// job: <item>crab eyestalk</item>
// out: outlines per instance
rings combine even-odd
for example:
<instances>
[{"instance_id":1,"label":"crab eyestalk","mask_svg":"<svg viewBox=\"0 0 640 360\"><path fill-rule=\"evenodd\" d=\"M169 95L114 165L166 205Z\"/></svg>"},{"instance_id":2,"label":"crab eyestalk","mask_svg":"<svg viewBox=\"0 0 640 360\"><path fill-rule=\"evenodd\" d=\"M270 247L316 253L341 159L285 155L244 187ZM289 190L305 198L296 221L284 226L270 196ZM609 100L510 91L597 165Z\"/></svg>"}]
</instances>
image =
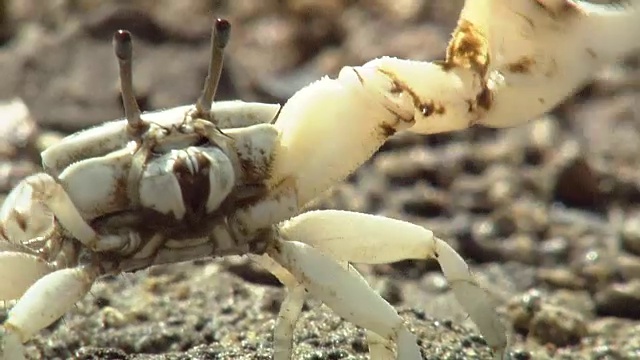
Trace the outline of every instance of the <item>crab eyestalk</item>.
<instances>
[{"instance_id":1,"label":"crab eyestalk","mask_svg":"<svg viewBox=\"0 0 640 360\"><path fill-rule=\"evenodd\" d=\"M209 113L216 91L222 70L224 53L224 49L229 41L231 24L225 19L216 19L212 29L211 44L211 56L208 70L208 74L206 78L203 91L196 103L196 116L209 120Z\"/></svg>"},{"instance_id":2,"label":"crab eyestalk","mask_svg":"<svg viewBox=\"0 0 640 360\"><path fill-rule=\"evenodd\" d=\"M141 119L141 112L136 100L133 88L132 71L132 37L130 32L125 30L119 30L114 34L113 41L114 51L118 60L122 99L126 118L128 122L127 131L134 136L138 136L148 129L149 125Z\"/></svg>"}]
</instances>

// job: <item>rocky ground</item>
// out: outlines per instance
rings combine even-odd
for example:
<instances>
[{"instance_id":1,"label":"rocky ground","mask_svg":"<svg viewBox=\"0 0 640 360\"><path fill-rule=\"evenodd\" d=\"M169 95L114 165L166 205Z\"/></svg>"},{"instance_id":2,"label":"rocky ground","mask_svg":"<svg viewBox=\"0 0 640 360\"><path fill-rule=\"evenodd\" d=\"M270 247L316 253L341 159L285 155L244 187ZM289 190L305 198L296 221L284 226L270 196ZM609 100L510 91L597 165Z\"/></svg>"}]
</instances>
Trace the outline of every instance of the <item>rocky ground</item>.
<instances>
[{"instance_id":1,"label":"rocky ground","mask_svg":"<svg viewBox=\"0 0 640 360\"><path fill-rule=\"evenodd\" d=\"M548 115L524 126L505 130L476 129L428 137L398 135L358 172L314 205L382 214L426 226L451 243L466 258L495 301L512 337L511 359L640 359L640 120L640 56L635 55L595 75L595 80ZM127 28L135 35L134 75L138 99L145 110L192 103L198 97L207 67L211 14L228 17L233 23L232 38L218 98L284 102L295 90L325 74L335 75L341 66L360 63L383 54L425 60L441 58L463 1L459 0L348 1L344 0L114 1L0 1L0 99L23 98L35 122L0 123L0 192L5 193L23 177L39 170L37 152L67 133L121 116L116 63L109 40L116 29ZM276 280L244 259L226 259L164 266L100 281L74 309L28 344L28 352L33 359L268 359L272 354L271 330L284 292ZM376 289L399 310L413 332L418 334L425 359L489 359L488 347L453 299L435 261L408 261L384 266L359 267ZM295 335L296 359L366 359L368 355L363 331L333 315L329 309L309 299Z\"/></svg>"}]
</instances>

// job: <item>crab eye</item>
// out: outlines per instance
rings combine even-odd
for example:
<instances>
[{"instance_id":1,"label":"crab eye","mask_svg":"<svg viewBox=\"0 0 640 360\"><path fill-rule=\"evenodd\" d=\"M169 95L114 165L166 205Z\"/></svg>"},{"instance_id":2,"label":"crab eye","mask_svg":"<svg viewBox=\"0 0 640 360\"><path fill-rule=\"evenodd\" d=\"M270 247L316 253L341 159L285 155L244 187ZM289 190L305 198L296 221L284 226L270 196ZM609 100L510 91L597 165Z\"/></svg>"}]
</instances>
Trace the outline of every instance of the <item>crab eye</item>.
<instances>
[{"instance_id":1,"label":"crab eye","mask_svg":"<svg viewBox=\"0 0 640 360\"><path fill-rule=\"evenodd\" d=\"M229 40L230 36L231 25L226 19L216 19L212 29L211 44L211 54L208 71L203 90L196 103L196 116L205 119L210 119L209 113L217 88L223 66L224 50Z\"/></svg>"},{"instance_id":2,"label":"crab eye","mask_svg":"<svg viewBox=\"0 0 640 360\"><path fill-rule=\"evenodd\" d=\"M132 63L132 54L133 50L131 33L125 30L118 30L113 37L114 52L118 60L122 99L126 118L128 122L127 131L137 138L149 128L149 124L142 120L140 116L141 112L136 100L133 88Z\"/></svg>"}]
</instances>

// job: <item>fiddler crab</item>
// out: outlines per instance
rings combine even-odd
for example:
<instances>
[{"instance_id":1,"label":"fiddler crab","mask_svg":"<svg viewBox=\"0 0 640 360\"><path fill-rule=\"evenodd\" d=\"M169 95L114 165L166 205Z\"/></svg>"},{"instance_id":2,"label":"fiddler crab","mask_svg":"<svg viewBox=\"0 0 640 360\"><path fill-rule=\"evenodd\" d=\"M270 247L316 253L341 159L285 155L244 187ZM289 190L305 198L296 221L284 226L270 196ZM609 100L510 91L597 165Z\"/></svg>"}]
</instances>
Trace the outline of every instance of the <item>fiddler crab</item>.
<instances>
[{"instance_id":1,"label":"fiddler crab","mask_svg":"<svg viewBox=\"0 0 640 360\"><path fill-rule=\"evenodd\" d=\"M514 126L544 114L586 82L598 68L640 48L640 0L616 5L602 5L566 0L467 0L442 62L423 62L384 57L356 67L343 67L336 79L324 78L298 91L284 106L237 101L213 102L230 30L229 22L218 19L213 27L211 62L204 89L196 104L141 114L134 96L132 81L132 41L130 33L118 30L113 39L118 61L125 118L70 135L41 154L44 172L26 178L10 192L0 210L0 300L18 300L1 327L0 360L24 359L23 343L62 316L87 293L99 277L144 269L155 265L231 255L246 255L275 275L288 289L274 328L274 359L285 360L292 357L293 333L307 293L325 303L341 317L367 330L371 358L413 360L422 359L416 337L407 329L397 311L369 286L351 263L379 264L409 259L435 258L459 301L499 359L506 355L507 332L484 290L477 283L464 260L454 249L427 229L410 223L381 216L334 210L302 212L305 205L357 169L395 133L406 129L423 135L463 129L475 124L493 127Z\"/></svg>"}]
</instances>

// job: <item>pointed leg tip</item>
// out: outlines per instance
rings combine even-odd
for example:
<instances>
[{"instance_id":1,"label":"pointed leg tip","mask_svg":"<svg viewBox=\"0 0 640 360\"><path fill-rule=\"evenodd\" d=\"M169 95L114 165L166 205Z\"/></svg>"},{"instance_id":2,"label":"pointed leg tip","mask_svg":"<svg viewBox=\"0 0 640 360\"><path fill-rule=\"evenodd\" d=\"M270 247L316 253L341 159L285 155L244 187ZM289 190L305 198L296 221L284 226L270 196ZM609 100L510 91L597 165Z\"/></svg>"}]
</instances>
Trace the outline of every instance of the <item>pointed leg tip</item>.
<instances>
[{"instance_id":1,"label":"pointed leg tip","mask_svg":"<svg viewBox=\"0 0 640 360\"><path fill-rule=\"evenodd\" d=\"M118 59L122 61L126 61L132 59L132 36L130 32L122 29L115 32L113 37L113 41L115 53Z\"/></svg>"}]
</instances>

